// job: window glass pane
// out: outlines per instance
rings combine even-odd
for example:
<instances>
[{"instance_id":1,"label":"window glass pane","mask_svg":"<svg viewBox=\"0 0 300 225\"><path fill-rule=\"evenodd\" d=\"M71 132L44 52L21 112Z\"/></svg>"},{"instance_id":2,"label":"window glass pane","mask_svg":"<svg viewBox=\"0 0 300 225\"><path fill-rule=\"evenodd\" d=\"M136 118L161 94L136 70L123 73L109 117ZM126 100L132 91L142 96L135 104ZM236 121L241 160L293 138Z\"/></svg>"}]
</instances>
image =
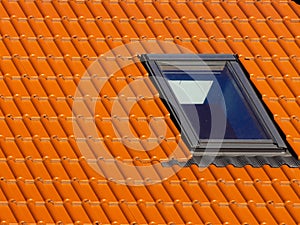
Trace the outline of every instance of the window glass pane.
<instances>
[{"instance_id":1,"label":"window glass pane","mask_svg":"<svg viewBox=\"0 0 300 225\"><path fill-rule=\"evenodd\" d=\"M199 139L217 139L221 137L211 137L212 111L214 116L221 118L226 118L226 122L225 139L271 139L264 129L262 125L258 122L254 112L250 107L248 102L233 78L228 68L225 63L200 65L198 62L191 61L184 64L169 62L161 62L159 66L171 89L185 113L188 117L195 131L199 130L200 123L200 130ZM195 117L195 108L198 115Z\"/></svg>"}]
</instances>

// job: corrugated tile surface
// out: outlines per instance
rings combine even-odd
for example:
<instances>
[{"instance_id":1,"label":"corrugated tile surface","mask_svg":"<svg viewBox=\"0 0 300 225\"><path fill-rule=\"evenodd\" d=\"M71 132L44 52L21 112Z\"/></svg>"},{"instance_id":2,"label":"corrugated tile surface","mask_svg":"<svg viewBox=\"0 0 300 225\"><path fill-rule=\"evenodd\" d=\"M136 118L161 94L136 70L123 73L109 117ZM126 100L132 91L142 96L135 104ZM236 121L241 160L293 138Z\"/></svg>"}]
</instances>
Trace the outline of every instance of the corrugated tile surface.
<instances>
[{"instance_id":1,"label":"corrugated tile surface","mask_svg":"<svg viewBox=\"0 0 300 225\"><path fill-rule=\"evenodd\" d=\"M273 113L274 117L296 154L300 156L300 7L293 2L285 0L265 1L167 1L162 0L154 1L80 1L53 1L1 0L0 5L0 209L0 221L4 223L44 223L163 224L281 224L300 224L300 172L298 168L290 168L284 165L279 168L245 166L239 169L231 165L224 167L210 166L202 171L195 165L181 169L173 165L174 175L168 178L157 170L154 179L163 181L152 185L148 174L136 168L146 165L156 165L170 158L179 141L179 134L140 63L132 64L115 73L114 69L123 59L111 59L102 57L96 71L89 71L93 86L87 86L80 91L82 98L73 98L80 79L92 63L100 56L115 47L143 40L135 50L129 47L125 50L133 56L146 48L159 47L158 43L145 47L143 43L157 39L183 46L196 53L237 53L250 74L251 79L262 95L263 100ZM75 100L80 108L75 114L89 114L92 109L87 101L95 101L95 122L72 114L72 105ZM95 100L87 95L101 83L101 77L110 77ZM142 141L150 135L154 142L161 138L161 144L149 151L135 151L134 146L146 149L151 147L151 142ZM181 142L175 156L179 159L190 158L189 152ZM131 117L127 120L112 117L113 102L118 102L117 111ZM72 124L76 120L83 140L76 143ZM160 120L168 123L165 136L158 137ZM98 138L94 137L86 127L91 123L96 123ZM99 148L118 161L105 162L107 156L97 154ZM130 185L132 174L139 178L138 183L150 185ZM131 165L127 170L120 170L119 162L125 162ZM91 168L93 164L102 171L102 177ZM140 99L134 107L130 107L130 99ZM118 95L130 82L132 87L122 94ZM125 137L129 129L135 137ZM172 52L182 52L180 48L173 48ZM155 118L149 129L149 118ZM85 149L84 158L80 149ZM161 47L162 52L169 51ZM121 183L115 182L115 176ZM126 140L132 145L125 145ZM115 128L120 136L116 136Z\"/></svg>"}]
</instances>

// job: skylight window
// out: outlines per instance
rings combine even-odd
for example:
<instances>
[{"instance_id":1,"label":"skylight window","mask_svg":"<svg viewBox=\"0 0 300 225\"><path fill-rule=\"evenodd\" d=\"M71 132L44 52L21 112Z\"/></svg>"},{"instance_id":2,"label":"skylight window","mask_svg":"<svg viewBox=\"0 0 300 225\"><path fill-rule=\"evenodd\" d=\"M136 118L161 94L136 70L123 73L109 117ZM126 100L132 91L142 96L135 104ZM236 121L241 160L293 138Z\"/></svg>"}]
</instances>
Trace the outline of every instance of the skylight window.
<instances>
[{"instance_id":1,"label":"skylight window","mask_svg":"<svg viewBox=\"0 0 300 225\"><path fill-rule=\"evenodd\" d=\"M233 55L220 55L164 54L149 54L141 56L141 60L149 72L151 78L158 90L162 99L165 103L171 113L178 128L181 132L186 143L192 151L200 153L207 149L211 151L233 152L242 151L252 154L267 153L276 153L281 154L285 152L287 147L281 138L276 128L256 94L237 58Z\"/></svg>"}]
</instances>

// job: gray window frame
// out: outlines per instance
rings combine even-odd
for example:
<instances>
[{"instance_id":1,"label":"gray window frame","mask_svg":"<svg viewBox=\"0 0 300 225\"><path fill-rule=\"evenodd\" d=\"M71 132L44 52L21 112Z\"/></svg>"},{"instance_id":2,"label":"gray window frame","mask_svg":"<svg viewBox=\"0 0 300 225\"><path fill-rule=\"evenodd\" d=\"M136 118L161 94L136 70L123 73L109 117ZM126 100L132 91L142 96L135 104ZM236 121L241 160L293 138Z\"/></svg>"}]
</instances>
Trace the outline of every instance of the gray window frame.
<instances>
[{"instance_id":1,"label":"gray window frame","mask_svg":"<svg viewBox=\"0 0 300 225\"><path fill-rule=\"evenodd\" d=\"M202 153L204 149L210 148L212 153L216 151L227 154L231 153L244 152L241 154L260 155L258 154L271 155L284 154L288 152L287 147L279 132L254 88L254 86L250 83L247 72L239 60L237 55L229 54L144 54L139 57L141 61L148 72L150 78L157 89L162 99L168 100L165 103L167 108L171 114L177 127L180 125L182 136L185 142L192 152ZM207 140L200 140L198 135L192 130L188 117L183 111L183 110L171 89L170 85L164 80L162 73L157 64L160 61L190 61L192 60L213 61L225 61L235 82L243 93L249 106L253 111L260 124L271 138L267 139L246 140L246 139L224 139L220 145L220 140L209 140L209 146Z\"/></svg>"}]
</instances>

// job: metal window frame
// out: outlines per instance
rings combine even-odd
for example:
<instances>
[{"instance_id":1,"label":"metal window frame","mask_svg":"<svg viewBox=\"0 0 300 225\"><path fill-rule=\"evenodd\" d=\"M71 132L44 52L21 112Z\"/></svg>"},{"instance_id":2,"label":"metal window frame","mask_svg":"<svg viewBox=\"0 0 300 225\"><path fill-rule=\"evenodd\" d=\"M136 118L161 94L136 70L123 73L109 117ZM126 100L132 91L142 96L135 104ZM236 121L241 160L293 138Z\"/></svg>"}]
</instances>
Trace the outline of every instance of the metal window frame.
<instances>
[{"instance_id":1,"label":"metal window frame","mask_svg":"<svg viewBox=\"0 0 300 225\"><path fill-rule=\"evenodd\" d=\"M266 155L289 154L285 143L263 104L259 98L253 86L247 77L248 74L236 55L230 54L144 54L139 57L141 61L149 73L149 76L161 96L167 100L165 104L173 117L177 128L183 128L181 131L183 139L192 152L197 153L201 156L201 152L209 146L210 150L213 154L217 151L225 155L243 151L243 154L257 155L262 154ZM172 91L170 86L165 80L163 75L156 62L161 61L183 61L200 60L205 61L225 61L228 68L235 82L243 93L246 101L260 123L271 139L258 139L254 140L242 139L228 139L222 140L222 144L220 144L220 140L211 140L200 139L191 126L188 116L184 113L180 104ZM209 145L207 144L209 140Z\"/></svg>"}]
</instances>

